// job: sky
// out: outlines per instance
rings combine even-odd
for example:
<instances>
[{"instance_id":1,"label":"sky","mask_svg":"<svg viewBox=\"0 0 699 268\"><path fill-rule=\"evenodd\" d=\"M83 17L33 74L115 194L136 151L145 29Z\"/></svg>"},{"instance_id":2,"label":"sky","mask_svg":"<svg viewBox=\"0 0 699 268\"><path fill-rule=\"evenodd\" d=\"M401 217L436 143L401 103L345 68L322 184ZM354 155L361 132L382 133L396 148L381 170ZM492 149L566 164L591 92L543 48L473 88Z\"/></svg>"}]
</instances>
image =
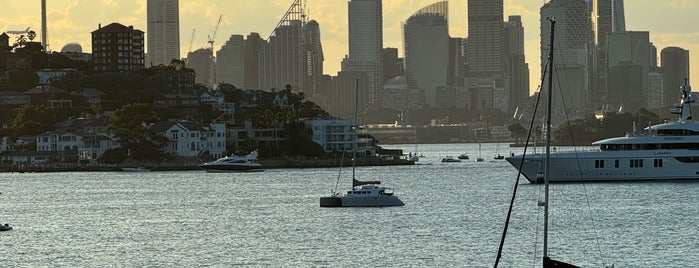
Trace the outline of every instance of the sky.
<instances>
[{"instance_id":1,"label":"sky","mask_svg":"<svg viewBox=\"0 0 699 268\"><path fill-rule=\"evenodd\" d=\"M186 56L187 52L208 46L207 36L213 35L219 16L223 16L215 38L215 51L233 34L247 35L251 32L258 32L264 38L268 37L294 0L180 0L180 36L181 56ZM106 25L114 21L146 32L146 0L47 0L48 40L50 50L58 51L69 42L81 43L84 52L91 52L90 32L97 30L98 24ZM663 47L676 46L690 50L690 76L699 78L699 15L699 0L625 0L626 29L630 31L649 31L651 40L658 49L658 58ZM321 29L321 38L325 56L324 73L336 75L342 59L348 52L347 0L305 0L308 18L317 20ZM539 9L547 1L539 0L504 0L504 21L511 15L520 15L524 24L526 60L530 67L531 92L535 91L540 82ZM402 57L400 24L416 11L440 0L383 0L383 21L384 47L396 47ZM14 0L0 0L0 31L34 29L40 37L41 27L41 0L18 1ZM449 0L449 29L451 37L467 37L467 0Z\"/></svg>"}]
</instances>

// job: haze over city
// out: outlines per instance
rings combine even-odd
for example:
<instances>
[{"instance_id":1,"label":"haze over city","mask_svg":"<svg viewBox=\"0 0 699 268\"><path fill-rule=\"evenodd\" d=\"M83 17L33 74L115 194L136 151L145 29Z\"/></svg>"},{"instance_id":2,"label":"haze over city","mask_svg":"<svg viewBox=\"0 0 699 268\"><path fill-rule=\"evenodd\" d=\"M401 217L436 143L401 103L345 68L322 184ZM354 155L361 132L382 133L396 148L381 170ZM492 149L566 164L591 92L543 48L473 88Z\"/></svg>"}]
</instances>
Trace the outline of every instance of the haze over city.
<instances>
[{"instance_id":1,"label":"haze over city","mask_svg":"<svg viewBox=\"0 0 699 268\"><path fill-rule=\"evenodd\" d=\"M293 1L289 0L272 0L268 1L250 0L189 0L180 2L180 54L185 58L188 51L208 46L208 36L213 34L218 18L222 16L221 23L215 37L215 50L219 49L230 35L257 32L265 39L270 34ZM146 1L112 1L59 0L49 2L47 8L49 50L59 51L66 43L75 42L81 44L84 52L91 52L90 32L96 30L99 24L104 25L115 22L146 30ZM650 31L650 40L659 50L669 46L676 46L689 50L691 65L696 65L696 56L699 51L699 32L691 26L698 25L699 2L687 0L666 1L625 1L626 29L630 31ZM348 52L347 1L333 0L307 0L305 9L310 19L315 19L320 25L324 56L324 73L335 75L340 68L340 62ZM521 15L524 28L526 60L530 65L530 91L536 90L540 79L539 61L540 51L540 39L539 10L545 1L530 0L522 1L504 1L504 20L510 15ZM401 23L420 8L439 1L431 0L385 0L383 4L383 46L398 48L400 56L403 52L401 41ZM39 32L41 28L41 10L40 1L14 1L0 0L0 8L7 16L0 17L0 31L32 29ZM452 37L467 37L467 1L449 1L449 32ZM690 76L699 77L699 67L690 67Z\"/></svg>"}]
</instances>

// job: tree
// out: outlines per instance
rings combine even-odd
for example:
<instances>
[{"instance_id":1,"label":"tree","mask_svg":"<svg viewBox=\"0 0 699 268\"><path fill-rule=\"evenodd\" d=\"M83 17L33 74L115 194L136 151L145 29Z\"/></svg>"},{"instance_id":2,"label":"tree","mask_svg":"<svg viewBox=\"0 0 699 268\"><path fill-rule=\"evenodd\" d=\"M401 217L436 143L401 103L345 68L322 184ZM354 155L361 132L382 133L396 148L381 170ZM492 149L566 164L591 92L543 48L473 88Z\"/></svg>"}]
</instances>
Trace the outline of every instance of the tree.
<instances>
[{"instance_id":1,"label":"tree","mask_svg":"<svg viewBox=\"0 0 699 268\"><path fill-rule=\"evenodd\" d=\"M129 156L134 159L141 160L159 160L160 152L156 137L147 129L147 125L158 121L157 113L151 105L146 103L134 103L124 105L115 111L109 120L108 128L112 130L123 148L130 152ZM158 152L158 154L153 154L153 152Z\"/></svg>"},{"instance_id":2,"label":"tree","mask_svg":"<svg viewBox=\"0 0 699 268\"><path fill-rule=\"evenodd\" d=\"M56 113L43 105L25 105L20 108L20 110L12 122L12 128L15 136L30 135L34 135L52 130L54 125L56 122Z\"/></svg>"},{"instance_id":3,"label":"tree","mask_svg":"<svg viewBox=\"0 0 699 268\"><path fill-rule=\"evenodd\" d=\"M515 139L515 143L520 141L527 136L527 129L524 127L519 123L514 123L510 125L509 124L508 129L511 133L511 137Z\"/></svg>"}]
</instances>

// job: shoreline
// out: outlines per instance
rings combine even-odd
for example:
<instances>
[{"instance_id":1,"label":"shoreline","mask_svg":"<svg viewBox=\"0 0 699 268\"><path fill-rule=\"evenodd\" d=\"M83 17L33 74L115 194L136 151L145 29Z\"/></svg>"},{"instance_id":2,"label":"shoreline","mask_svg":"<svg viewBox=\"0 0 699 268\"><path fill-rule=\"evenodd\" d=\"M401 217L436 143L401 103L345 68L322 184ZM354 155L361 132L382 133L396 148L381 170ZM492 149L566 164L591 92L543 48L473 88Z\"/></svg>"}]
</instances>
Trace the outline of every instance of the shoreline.
<instances>
[{"instance_id":1,"label":"shoreline","mask_svg":"<svg viewBox=\"0 0 699 268\"><path fill-rule=\"evenodd\" d=\"M346 159L342 162L338 159L263 159L256 161L263 165L263 169L304 168L315 168L346 167L352 166L352 160ZM128 172L122 170L122 168L131 167L135 167L135 165L125 165L123 166L85 166L63 167L38 167L20 168L0 169L0 173L33 173L56 172ZM416 162L405 159L362 158L357 161L356 166L378 166L401 165L414 165ZM138 165L151 171L190 171L203 170L196 165L179 165L166 163L161 165Z\"/></svg>"}]
</instances>

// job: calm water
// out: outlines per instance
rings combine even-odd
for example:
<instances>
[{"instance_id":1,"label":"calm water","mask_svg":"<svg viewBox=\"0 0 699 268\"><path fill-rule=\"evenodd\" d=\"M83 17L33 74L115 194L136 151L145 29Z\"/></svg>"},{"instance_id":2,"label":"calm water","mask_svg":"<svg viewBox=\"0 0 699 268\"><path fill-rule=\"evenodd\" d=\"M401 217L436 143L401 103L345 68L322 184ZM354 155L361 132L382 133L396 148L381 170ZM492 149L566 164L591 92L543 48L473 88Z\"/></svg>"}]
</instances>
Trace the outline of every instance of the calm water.
<instances>
[{"instance_id":1,"label":"calm water","mask_svg":"<svg viewBox=\"0 0 699 268\"><path fill-rule=\"evenodd\" d=\"M364 167L356 169L360 179L380 179L395 190L407 206L387 208L319 208L317 199L333 190L339 169L282 169L246 174L208 174L200 171L135 173L2 173L0 223L9 222L16 230L0 233L0 262L3 266L134 267L232 266L301 267L492 267L517 172L504 161L492 160L497 145L484 143L481 153L487 162L476 163L473 159L478 156L478 144L449 144L445 145L419 145L419 152L425 155L416 166ZM654 183L553 184L550 255L586 267L600 267L614 263L618 267L688 267L699 264L697 230L699 182ZM501 267L541 267L536 263L541 252L541 214L535 203L542 192L540 186L521 183ZM469 153L470 161L458 163L439 163L442 156ZM339 188L347 189L350 169L343 169ZM387 146L414 151L414 145ZM500 145L500 154L509 154L511 149Z\"/></svg>"}]
</instances>

